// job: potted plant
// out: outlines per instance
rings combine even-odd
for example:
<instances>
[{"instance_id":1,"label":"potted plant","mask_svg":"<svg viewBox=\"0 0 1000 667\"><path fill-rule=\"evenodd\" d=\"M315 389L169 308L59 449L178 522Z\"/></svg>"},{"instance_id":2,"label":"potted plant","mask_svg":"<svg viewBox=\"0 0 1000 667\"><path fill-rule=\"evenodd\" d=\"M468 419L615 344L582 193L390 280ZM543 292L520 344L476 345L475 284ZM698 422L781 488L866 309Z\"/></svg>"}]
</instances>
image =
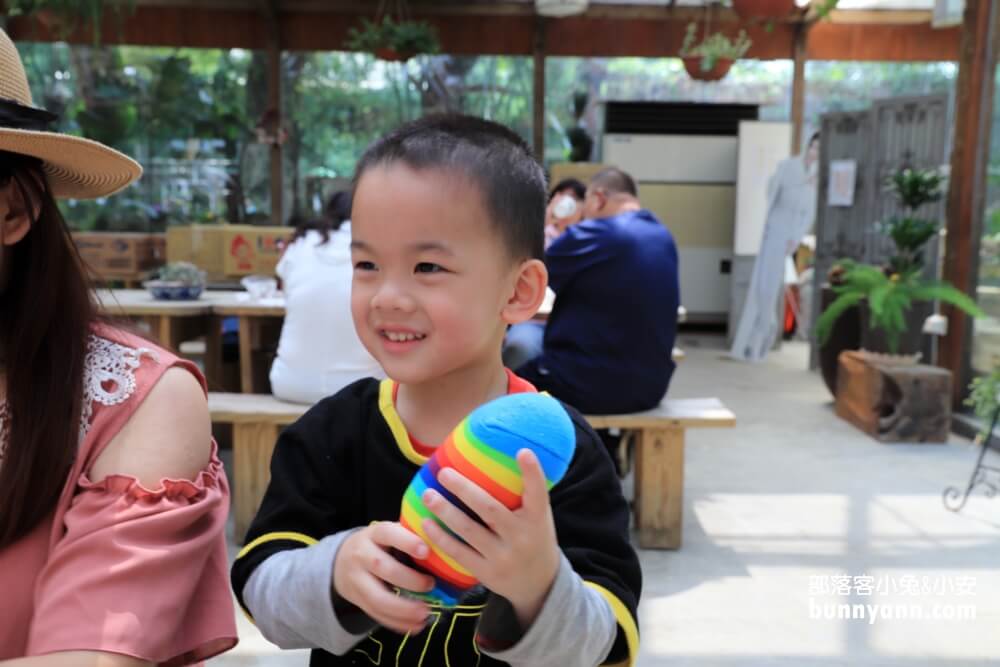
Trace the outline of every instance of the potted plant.
<instances>
[{"instance_id":1,"label":"potted plant","mask_svg":"<svg viewBox=\"0 0 1000 667\"><path fill-rule=\"evenodd\" d=\"M179 261L166 264L158 270L154 279L146 281L142 284L156 300L193 300L199 297L204 288L206 280L206 273L190 262Z\"/></svg>"},{"instance_id":2,"label":"potted plant","mask_svg":"<svg viewBox=\"0 0 1000 667\"><path fill-rule=\"evenodd\" d=\"M369 52L382 60L391 61L405 61L419 53L437 53L440 48L436 32L428 23L422 21L402 20L396 21L390 16L386 16L378 23L363 18L361 28L351 28L346 46L352 50Z\"/></svg>"},{"instance_id":3,"label":"potted plant","mask_svg":"<svg viewBox=\"0 0 1000 667\"><path fill-rule=\"evenodd\" d=\"M698 36L698 24L693 22L688 25L684 41L679 54L689 75L696 80L713 81L723 78L728 72L734 61L746 54L752 44L745 30L741 30L736 39L732 40L720 31L706 36L701 42L697 42Z\"/></svg>"},{"instance_id":4,"label":"potted plant","mask_svg":"<svg viewBox=\"0 0 1000 667\"><path fill-rule=\"evenodd\" d=\"M907 321L907 316L915 303L941 301L950 304L975 317L984 314L972 299L946 282L924 278L923 273L923 247L938 231L938 222L917 216L917 211L922 205L939 200L944 177L932 170L901 169L892 175L886 186L903 205L904 215L890 218L879 227L895 244L896 250L885 266L875 266L844 259L836 266L837 282L831 286L835 296L817 321L816 334L821 344L826 344L835 323L844 313L856 306L861 308L862 346L872 351L886 351L893 354L918 352L919 348L922 322Z\"/></svg>"}]
</instances>

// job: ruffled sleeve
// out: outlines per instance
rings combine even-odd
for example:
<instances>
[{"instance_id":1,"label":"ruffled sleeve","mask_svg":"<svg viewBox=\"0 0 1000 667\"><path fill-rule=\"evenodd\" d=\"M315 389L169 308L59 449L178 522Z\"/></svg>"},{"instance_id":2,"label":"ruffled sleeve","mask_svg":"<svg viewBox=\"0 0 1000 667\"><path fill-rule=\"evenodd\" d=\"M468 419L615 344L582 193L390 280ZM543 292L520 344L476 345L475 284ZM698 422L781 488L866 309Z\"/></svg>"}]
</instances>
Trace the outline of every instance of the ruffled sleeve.
<instances>
[{"instance_id":1,"label":"ruffled sleeve","mask_svg":"<svg viewBox=\"0 0 1000 667\"><path fill-rule=\"evenodd\" d=\"M229 498L227 483L214 444L210 462L194 481L163 479L158 490L148 490L132 477L113 475L95 484L83 475L63 520L65 532L52 551L37 583L34 620L29 635L27 655L69 650L91 650L118 653L165 665L182 665L206 659L231 647L237 643L232 601L227 582L227 559L223 537Z\"/></svg>"}]
</instances>

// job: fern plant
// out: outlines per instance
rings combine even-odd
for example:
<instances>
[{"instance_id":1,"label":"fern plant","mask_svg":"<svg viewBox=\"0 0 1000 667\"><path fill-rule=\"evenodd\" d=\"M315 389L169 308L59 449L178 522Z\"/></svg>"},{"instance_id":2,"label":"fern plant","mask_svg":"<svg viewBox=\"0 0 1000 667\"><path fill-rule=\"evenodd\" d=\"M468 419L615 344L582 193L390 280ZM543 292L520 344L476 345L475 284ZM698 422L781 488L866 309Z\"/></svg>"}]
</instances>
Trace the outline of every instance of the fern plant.
<instances>
[{"instance_id":1,"label":"fern plant","mask_svg":"<svg viewBox=\"0 0 1000 667\"><path fill-rule=\"evenodd\" d=\"M891 354L898 352L900 336L906 331L906 314L914 302L938 300L950 304L972 316L979 317L984 314L977 304L967 295L944 281L928 280L921 277L919 268L904 274L886 271L879 267L843 260L839 263L843 269L842 284L832 287L837 297L817 320L816 333L821 345L827 341L837 319L848 309L866 300L870 315L870 326L884 330Z\"/></svg>"},{"instance_id":2,"label":"fern plant","mask_svg":"<svg viewBox=\"0 0 1000 667\"><path fill-rule=\"evenodd\" d=\"M938 171L905 168L897 171L887 179L885 189L893 194L905 210L905 215L886 220L879 227L894 243L896 250L884 268L845 260L838 261L839 279L833 289L837 297L817 320L816 335L822 345L828 340L837 319L850 308L865 302L870 314L870 327L884 330L890 353L898 353L900 336L907 330L906 314L915 302L939 301L950 304L972 316L979 317L984 314L972 298L944 281L926 279L922 276L924 245L940 231L938 221L917 217L917 210L924 205L940 200L945 179Z\"/></svg>"}]
</instances>

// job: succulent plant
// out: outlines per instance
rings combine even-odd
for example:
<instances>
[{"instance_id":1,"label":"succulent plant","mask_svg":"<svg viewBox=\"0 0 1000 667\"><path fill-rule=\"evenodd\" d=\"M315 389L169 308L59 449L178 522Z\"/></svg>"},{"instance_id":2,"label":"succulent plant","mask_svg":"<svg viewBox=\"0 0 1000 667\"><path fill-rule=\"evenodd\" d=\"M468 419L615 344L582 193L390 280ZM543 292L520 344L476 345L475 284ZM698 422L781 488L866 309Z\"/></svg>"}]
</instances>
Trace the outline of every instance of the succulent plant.
<instances>
[{"instance_id":1,"label":"succulent plant","mask_svg":"<svg viewBox=\"0 0 1000 667\"><path fill-rule=\"evenodd\" d=\"M165 282L180 283L186 286L197 286L205 284L206 273L191 262L179 261L166 264L160 268L157 275L157 280Z\"/></svg>"}]
</instances>

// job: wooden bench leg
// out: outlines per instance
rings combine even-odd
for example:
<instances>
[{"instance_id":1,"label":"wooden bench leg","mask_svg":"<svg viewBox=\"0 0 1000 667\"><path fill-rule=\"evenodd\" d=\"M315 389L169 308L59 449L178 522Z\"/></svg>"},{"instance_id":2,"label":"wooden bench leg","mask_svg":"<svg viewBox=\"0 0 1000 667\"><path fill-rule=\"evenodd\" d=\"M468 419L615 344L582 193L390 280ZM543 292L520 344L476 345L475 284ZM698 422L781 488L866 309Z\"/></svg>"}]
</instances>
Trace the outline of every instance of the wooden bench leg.
<instances>
[{"instance_id":1,"label":"wooden bench leg","mask_svg":"<svg viewBox=\"0 0 1000 667\"><path fill-rule=\"evenodd\" d=\"M640 547L652 549L679 549L681 545L683 503L684 429L679 428L640 429L635 451L635 475L636 489L635 510Z\"/></svg>"},{"instance_id":2,"label":"wooden bench leg","mask_svg":"<svg viewBox=\"0 0 1000 667\"><path fill-rule=\"evenodd\" d=\"M269 467L278 434L278 425L266 423L234 423L233 428L233 457L234 461L233 482L233 507L235 522L235 539L237 543L242 544L250 524L258 509L269 482Z\"/></svg>"}]
</instances>

